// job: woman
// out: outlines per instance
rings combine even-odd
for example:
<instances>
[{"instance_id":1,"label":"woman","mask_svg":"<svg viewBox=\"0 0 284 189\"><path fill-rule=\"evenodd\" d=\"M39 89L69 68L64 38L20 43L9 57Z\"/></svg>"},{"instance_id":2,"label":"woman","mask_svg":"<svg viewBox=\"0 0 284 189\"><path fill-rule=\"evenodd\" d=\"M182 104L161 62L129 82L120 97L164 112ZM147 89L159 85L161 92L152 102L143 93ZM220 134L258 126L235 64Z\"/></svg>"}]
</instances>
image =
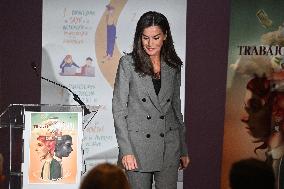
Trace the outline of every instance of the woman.
<instances>
[{"instance_id":1,"label":"woman","mask_svg":"<svg viewBox=\"0 0 284 189\"><path fill-rule=\"evenodd\" d=\"M107 10L106 18L107 26L107 44L106 55L106 59L109 60L113 55L114 48L116 36L116 30L115 19L114 15L115 7L109 4L106 6Z\"/></svg>"},{"instance_id":2,"label":"woman","mask_svg":"<svg viewBox=\"0 0 284 189\"><path fill-rule=\"evenodd\" d=\"M114 165L108 163L105 163L98 165L88 172L88 173L84 178L80 186L80 189L118 189L116 188L123 189L130 189L127 179L124 173L121 169Z\"/></svg>"},{"instance_id":3,"label":"woman","mask_svg":"<svg viewBox=\"0 0 284 189\"><path fill-rule=\"evenodd\" d=\"M44 180L51 180L51 168L50 170L52 159L53 161L53 157L55 146L55 140L47 140L48 137L46 136L39 136L37 139L37 143L35 149L39 157L41 162L42 162L42 166L41 171L40 178Z\"/></svg>"},{"instance_id":4,"label":"woman","mask_svg":"<svg viewBox=\"0 0 284 189\"><path fill-rule=\"evenodd\" d=\"M180 94L181 70L182 62L175 52L169 24L166 17L160 13L150 11L142 15L137 24L136 30L134 38L133 50L130 54L123 56L120 60L115 81L113 99L113 113L116 135L119 147L119 162L125 167L130 184L133 189L142 188L144 189L151 188L153 175L155 180L156 189L163 188L172 189L176 188L178 174L177 172L178 168L182 169L188 167L189 161L185 141L185 128L181 112Z\"/></svg>"},{"instance_id":5,"label":"woman","mask_svg":"<svg viewBox=\"0 0 284 189\"><path fill-rule=\"evenodd\" d=\"M64 71L66 67L71 67L76 66L74 67L80 68L73 60L72 56L70 55L66 55L61 64L60 63L61 73L64 74Z\"/></svg>"},{"instance_id":6,"label":"woman","mask_svg":"<svg viewBox=\"0 0 284 189\"><path fill-rule=\"evenodd\" d=\"M50 176L52 180L56 180L61 179L65 176L63 175L62 158L65 157L69 157L70 153L73 151L72 146L72 137L69 135L64 135L62 136L57 136L55 141L56 141L54 152L53 160L51 162L50 168L51 172Z\"/></svg>"}]
</instances>

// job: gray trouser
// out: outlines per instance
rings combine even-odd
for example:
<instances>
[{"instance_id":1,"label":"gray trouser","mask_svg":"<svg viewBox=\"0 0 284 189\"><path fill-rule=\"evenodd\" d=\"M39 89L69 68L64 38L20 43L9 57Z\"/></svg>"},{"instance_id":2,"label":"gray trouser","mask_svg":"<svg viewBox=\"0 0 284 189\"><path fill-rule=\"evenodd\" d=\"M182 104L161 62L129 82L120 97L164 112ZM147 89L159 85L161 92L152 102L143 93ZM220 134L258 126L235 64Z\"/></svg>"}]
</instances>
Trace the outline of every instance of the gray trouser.
<instances>
[{"instance_id":1,"label":"gray trouser","mask_svg":"<svg viewBox=\"0 0 284 189\"><path fill-rule=\"evenodd\" d=\"M167 167L162 169L161 171L151 172L147 172L127 171L127 173L126 171L131 188L132 189L150 189L152 188L153 178L154 176L155 185L155 189L176 189L177 187L178 173L178 168L174 166L170 166L172 167Z\"/></svg>"}]
</instances>

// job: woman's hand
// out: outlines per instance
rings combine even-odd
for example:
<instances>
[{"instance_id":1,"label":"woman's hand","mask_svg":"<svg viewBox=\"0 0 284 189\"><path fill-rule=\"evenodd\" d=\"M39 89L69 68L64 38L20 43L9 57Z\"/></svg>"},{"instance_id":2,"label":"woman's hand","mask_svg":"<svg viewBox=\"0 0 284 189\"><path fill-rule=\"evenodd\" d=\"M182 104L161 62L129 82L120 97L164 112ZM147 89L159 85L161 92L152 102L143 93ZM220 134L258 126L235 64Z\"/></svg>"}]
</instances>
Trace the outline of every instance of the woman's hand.
<instances>
[{"instance_id":1,"label":"woman's hand","mask_svg":"<svg viewBox=\"0 0 284 189\"><path fill-rule=\"evenodd\" d=\"M138 168L136 160L134 156L135 155L125 155L124 157L123 155L122 162L122 163L125 169L128 170L132 170Z\"/></svg>"},{"instance_id":2,"label":"woman's hand","mask_svg":"<svg viewBox=\"0 0 284 189\"><path fill-rule=\"evenodd\" d=\"M190 160L189 156L181 156L180 159L180 165L179 170L181 170L187 168L190 162Z\"/></svg>"}]
</instances>

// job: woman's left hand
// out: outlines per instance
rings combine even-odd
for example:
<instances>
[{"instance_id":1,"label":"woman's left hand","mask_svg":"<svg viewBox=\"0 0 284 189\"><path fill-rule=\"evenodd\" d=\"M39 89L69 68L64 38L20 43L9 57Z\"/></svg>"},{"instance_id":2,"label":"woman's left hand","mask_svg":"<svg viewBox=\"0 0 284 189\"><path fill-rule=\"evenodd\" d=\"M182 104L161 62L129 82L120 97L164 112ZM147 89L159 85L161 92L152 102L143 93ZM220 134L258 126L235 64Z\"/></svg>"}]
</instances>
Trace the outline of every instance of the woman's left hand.
<instances>
[{"instance_id":1,"label":"woman's left hand","mask_svg":"<svg viewBox=\"0 0 284 189\"><path fill-rule=\"evenodd\" d=\"M190 160L189 156L181 156L180 159L180 163L179 170L181 170L187 168L190 162Z\"/></svg>"}]
</instances>

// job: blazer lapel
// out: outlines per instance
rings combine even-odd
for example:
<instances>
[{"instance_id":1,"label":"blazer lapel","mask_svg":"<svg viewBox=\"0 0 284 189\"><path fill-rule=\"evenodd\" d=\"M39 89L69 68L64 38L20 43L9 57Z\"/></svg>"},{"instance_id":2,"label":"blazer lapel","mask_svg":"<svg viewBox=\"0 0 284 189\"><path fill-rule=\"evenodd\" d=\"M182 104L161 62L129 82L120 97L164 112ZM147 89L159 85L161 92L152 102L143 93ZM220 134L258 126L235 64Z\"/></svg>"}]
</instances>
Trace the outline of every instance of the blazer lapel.
<instances>
[{"instance_id":1,"label":"blazer lapel","mask_svg":"<svg viewBox=\"0 0 284 189\"><path fill-rule=\"evenodd\" d=\"M143 76L145 77L141 77L142 82L143 86L144 84L145 92L146 90L153 104L156 108L157 109L161 112L162 112L162 110L159 102L158 97L155 92L155 91L152 80L151 76L147 75Z\"/></svg>"},{"instance_id":2,"label":"blazer lapel","mask_svg":"<svg viewBox=\"0 0 284 189\"><path fill-rule=\"evenodd\" d=\"M170 70L170 68L164 61L162 62L161 63L161 87L160 91L158 95L159 102L160 102L164 99L163 98L169 89L169 85L172 81L173 78L172 75L174 72Z\"/></svg>"}]
</instances>

